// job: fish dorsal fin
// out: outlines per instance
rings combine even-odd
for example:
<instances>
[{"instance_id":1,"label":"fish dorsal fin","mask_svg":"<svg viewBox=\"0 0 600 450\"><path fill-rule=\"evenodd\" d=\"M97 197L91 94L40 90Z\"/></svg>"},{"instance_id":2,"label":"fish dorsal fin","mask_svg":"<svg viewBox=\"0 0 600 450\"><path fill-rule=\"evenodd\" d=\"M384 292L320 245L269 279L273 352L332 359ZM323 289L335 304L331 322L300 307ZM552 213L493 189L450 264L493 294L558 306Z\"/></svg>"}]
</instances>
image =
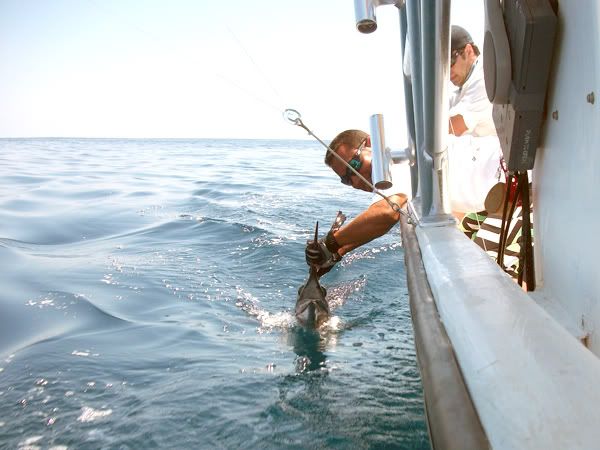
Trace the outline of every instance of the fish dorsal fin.
<instances>
[{"instance_id":1,"label":"fish dorsal fin","mask_svg":"<svg viewBox=\"0 0 600 450\"><path fill-rule=\"evenodd\" d=\"M313 243L315 247L318 246L318 230L319 222L317 221L316 223ZM317 268L312 264L310 264L309 269L309 273L312 277L313 274L316 278L317 276Z\"/></svg>"}]
</instances>

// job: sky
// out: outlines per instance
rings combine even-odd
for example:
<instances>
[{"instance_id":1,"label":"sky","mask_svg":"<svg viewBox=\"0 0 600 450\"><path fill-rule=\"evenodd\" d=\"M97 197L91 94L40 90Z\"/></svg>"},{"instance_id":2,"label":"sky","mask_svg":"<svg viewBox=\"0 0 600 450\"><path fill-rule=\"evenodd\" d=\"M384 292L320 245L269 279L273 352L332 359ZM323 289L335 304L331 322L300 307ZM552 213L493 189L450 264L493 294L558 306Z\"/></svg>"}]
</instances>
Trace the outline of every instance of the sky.
<instances>
[{"instance_id":1,"label":"sky","mask_svg":"<svg viewBox=\"0 0 600 450\"><path fill-rule=\"evenodd\" d=\"M305 124L321 139L328 140L346 128L368 129L371 114L383 113L387 144L396 149L406 145L397 7L388 5L377 8L378 30L368 36L356 32L353 0L212 0L0 0L0 137L233 138L309 139L307 132L284 121L281 113L288 107L299 111ZM477 44L483 44L482 0L454 0L451 21L469 28Z\"/></svg>"}]
</instances>

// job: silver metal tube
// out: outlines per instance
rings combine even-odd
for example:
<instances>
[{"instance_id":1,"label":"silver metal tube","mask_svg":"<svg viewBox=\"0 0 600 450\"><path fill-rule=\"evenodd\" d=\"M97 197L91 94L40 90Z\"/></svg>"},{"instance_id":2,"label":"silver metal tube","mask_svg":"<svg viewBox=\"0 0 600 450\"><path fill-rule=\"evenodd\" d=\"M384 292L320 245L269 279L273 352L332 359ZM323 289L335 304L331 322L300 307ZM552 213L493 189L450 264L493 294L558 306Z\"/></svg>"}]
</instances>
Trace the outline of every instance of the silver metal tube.
<instances>
[{"instance_id":1,"label":"silver metal tube","mask_svg":"<svg viewBox=\"0 0 600 450\"><path fill-rule=\"evenodd\" d=\"M419 176L418 173L418 163L416 149L415 112L414 114L412 85L410 77L410 76L403 72L404 102L407 126L408 147L405 152L409 159L411 176L412 198L417 197ZM401 46L401 53L403 65L405 60L409 61L410 49L407 45L408 30L406 5L403 1L399 7L399 19ZM393 151L391 156L394 158Z\"/></svg>"},{"instance_id":2,"label":"silver metal tube","mask_svg":"<svg viewBox=\"0 0 600 450\"><path fill-rule=\"evenodd\" d=\"M434 195L432 214L451 215L452 212L448 184L448 148L447 143L449 115L448 107L449 103L448 86L450 67L450 22L451 0L435 1L435 20L437 33L439 37L436 41L435 52L437 61L435 74L436 96L435 123L435 131L433 143L434 161L434 169L440 191Z\"/></svg>"},{"instance_id":3,"label":"silver metal tube","mask_svg":"<svg viewBox=\"0 0 600 450\"><path fill-rule=\"evenodd\" d=\"M356 26L359 32L366 34L374 32L377 28L377 25L375 13L375 4L373 0L355 0L354 3L355 8Z\"/></svg>"},{"instance_id":4,"label":"silver metal tube","mask_svg":"<svg viewBox=\"0 0 600 450\"><path fill-rule=\"evenodd\" d=\"M359 32L366 34L374 32L377 28L377 23L375 13L375 8L381 5L395 5L399 7L403 0L354 0L356 22L356 26Z\"/></svg>"},{"instance_id":5,"label":"silver metal tube","mask_svg":"<svg viewBox=\"0 0 600 450\"><path fill-rule=\"evenodd\" d=\"M432 172L433 162L425 151L424 142L424 134L425 126L423 108L423 65L421 39L421 0L406 0L407 30L409 45L408 51L411 70L412 106L414 113L415 135L415 143L417 160L418 178L417 197L422 216L428 214L431 208L432 198Z\"/></svg>"},{"instance_id":6,"label":"silver metal tube","mask_svg":"<svg viewBox=\"0 0 600 450\"><path fill-rule=\"evenodd\" d=\"M448 121L449 117L448 108L448 86L450 67L450 16L451 0L435 0L435 25L437 37L434 39L435 45L435 68L434 77L435 89L434 94L435 98L434 123L433 149L434 155L448 152L447 151ZM434 164L434 169L439 169Z\"/></svg>"},{"instance_id":7,"label":"silver metal tube","mask_svg":"<svg viewBox=\"0 0 600 450\"><path fill-rule=\"evenodd\" d=\"M412 148L408 147L404 149L390 149L391 161L392 159L392 164L411 164L412 160Z\"/></svg>"},{"instance_id":8,"label":"silver metal tube","mask_svg":"<svg viewBox=\"0 0 600 450\"><path fill-rule=\"evenodd\" d=\"M391 156L390 151L385 144L385 134L382 114L375 114L370 117L370 127L372 158L371 162L372 172L372 182L377 189L387 189L392 187L391 166Z\"/></svg>"},{"instance_id":9,"label":"silver metal tube","mask_svg":"<svg viewBox=\"0 0 600 450\"><path fill-rule=\"evenodd\" d=\"M421 0L421 44L423 51L423 65L424 123L428 124L424 129L424 149L433 160L432 201L428 216L432 218L436 217L440 219L451 214L450 202L447 185L447 146L446 142L448 123L448 103L447 86L449 77L450 41L450 0Z\"/></svg>"}]
</instances>

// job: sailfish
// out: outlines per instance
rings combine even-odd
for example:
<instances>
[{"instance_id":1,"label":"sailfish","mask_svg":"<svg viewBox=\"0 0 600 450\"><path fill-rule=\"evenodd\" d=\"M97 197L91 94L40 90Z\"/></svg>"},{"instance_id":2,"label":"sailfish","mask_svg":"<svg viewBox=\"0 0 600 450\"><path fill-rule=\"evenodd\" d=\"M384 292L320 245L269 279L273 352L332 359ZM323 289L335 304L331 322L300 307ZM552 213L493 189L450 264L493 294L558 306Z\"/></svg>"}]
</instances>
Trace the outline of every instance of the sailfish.
<instances>
[{"instance_id":1,"label":"sailfish","mask_svg":"<svg viewBox=\"0 0 600 450\"><path fill-rule=\"evenodd\" d=\"M319 328L330 316L330 311L328 303L326 299L326 289L320 285L317 275L317 267L311 264L309 266L309 276L307 280L298 290L298 295L295 307L295 315L300 324L308 328ZM318 245L318 221L315 228L314 245Z\"/></svg>"}]
</instances>

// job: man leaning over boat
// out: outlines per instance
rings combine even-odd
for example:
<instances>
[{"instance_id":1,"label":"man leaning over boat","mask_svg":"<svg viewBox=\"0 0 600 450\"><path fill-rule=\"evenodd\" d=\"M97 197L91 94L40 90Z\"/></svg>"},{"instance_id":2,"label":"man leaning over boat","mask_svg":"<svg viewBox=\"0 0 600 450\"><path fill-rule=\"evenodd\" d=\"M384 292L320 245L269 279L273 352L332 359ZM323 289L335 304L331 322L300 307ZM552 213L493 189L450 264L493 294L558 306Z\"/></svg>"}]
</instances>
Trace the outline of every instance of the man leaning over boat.
<instances>
[{"instance_id":1,"label":"man leaning over boat","mask_svg":"<svg viewBox=\"0 0 600 450\"><path fill-rule=\"evenodd\" d=\"M486 198L505 177L502 162L502 154L492 116L492 105L486 95L482 57L470 35L463 27L453 25L451 36L450 80L456 89L450 99L448 137L449 183L450 196L453 213L461 223L461 229L495 259L498 251L497 210L490 214L485 210ZM382 198L375 195L372 204L348 224L330 233L316 245L307 244L305 252L307 263L319 266L319 276L328 272L341 258L344 254L388 232L399 219L400 215ZM352 166L367 180L371 183L371 159L370 138L367 133L357 130L346 130L332 140L330 148ZM410 172L407 165L393 165L393 187L383 193L400 206L404 206L411 191ZM327 151L325 162L340 178L341 182L356 189L372 192L372 188ZM506 253L504 269L514 277L518 263L518 246L516 242L520 220L515 220L507 243L510 248ZM405 63L404 72L411 71ZM518 208L515 217L520 213Z\"/></svg>"},{"instance_id":2,"label":"man leaning over boat","mask_svg":"<svg viewBox=\"0 0 600 450\"><path fill-rule=\"evenodd\" d=\"M340 260L343 255L368 242L387 233L398 221L400 217L400 213L394 210L387 201L374 194L370 206L350 222L336 230L330 231L325 238L320 240L316 246L311 242L307 243L305 251L307 263L318 266L318 276L324 275ZM331 142L329 148L352 166L368 183L372 183L371 174L371 158L372 154L370 136L362 130L346 130L337 135ZM392 170L393 187L379 191L400 207L404 207L409 197L411 190L410 170L408 164L394 164ZM372 192L372 188L327 150L324 162L340 177L340 182L355 189Z\"/></svg>"}]
</instances>

